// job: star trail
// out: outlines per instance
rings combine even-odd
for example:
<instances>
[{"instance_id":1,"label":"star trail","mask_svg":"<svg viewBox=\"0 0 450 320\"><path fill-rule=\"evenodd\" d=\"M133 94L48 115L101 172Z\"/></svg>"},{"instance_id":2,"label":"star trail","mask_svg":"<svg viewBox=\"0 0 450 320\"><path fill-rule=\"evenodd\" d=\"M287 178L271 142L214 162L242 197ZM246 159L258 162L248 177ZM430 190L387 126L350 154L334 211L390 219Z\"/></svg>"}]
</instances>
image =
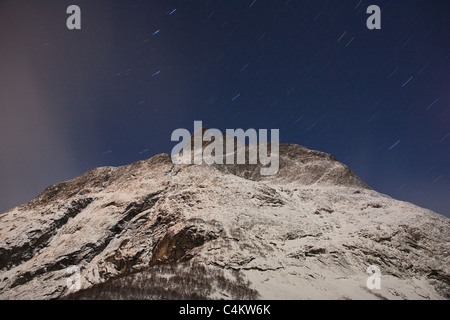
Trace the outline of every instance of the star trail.
<instances>
[{"instance_id":1,"label":"star trail","mask_svg":"<svg viewBox=\"0 0 450 320\"><path fill-rule=\"evenodd\" d=\"M246 0L146 1L105 0L45 1L7 0L0 5L0 101L2 115L0 119L0 212L32 199L47 186L72 178L96 167L125 165L172 149L170 135L177 127L192 130L192 124L197 120L223 131L227 128L259 128L280 129L280 140L333 154L375 190L450 216L450 147L450 89L450 30L448 1L421 1L311 0L269 1ZM67 30L67 6L75 4L81 8L81 30ZM381 30L369 30L365 23L369 16L366 11L371 4L381 7Z\"/></svg>"}]
</instances>

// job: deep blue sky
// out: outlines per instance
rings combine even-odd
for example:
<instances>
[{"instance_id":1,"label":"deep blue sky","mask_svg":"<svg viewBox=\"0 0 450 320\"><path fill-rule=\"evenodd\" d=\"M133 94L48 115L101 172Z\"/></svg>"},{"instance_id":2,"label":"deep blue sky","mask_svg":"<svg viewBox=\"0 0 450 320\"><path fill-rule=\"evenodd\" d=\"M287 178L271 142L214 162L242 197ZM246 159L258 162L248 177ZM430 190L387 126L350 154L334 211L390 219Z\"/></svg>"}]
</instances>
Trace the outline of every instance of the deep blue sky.
<instances>
[{"instance_id":1,"label":"deep blue sky","mask_svg":"<svg viewBox=\"0 0 450 320\"><path fill-rule=\"evenodd\" d=\"M95 167L124 165L164 152L169 153L175 144L170 141L171 132L178 128L192 129L194 120L202 120L209 128L255 128L280 129L281 140L334 154L374 189L398 199L405 200L450 216L450 72L450 5L448 1L284 0L161 1L65 0L0 0L0 212L30 200L48 186L71 178ZM80 5L82 14L82 31L69 31L66 27L66 8L71 4ZM366 8L372 4L380 5L382 12L382 30L368 30Z\"/></svg>"}]
</instances>

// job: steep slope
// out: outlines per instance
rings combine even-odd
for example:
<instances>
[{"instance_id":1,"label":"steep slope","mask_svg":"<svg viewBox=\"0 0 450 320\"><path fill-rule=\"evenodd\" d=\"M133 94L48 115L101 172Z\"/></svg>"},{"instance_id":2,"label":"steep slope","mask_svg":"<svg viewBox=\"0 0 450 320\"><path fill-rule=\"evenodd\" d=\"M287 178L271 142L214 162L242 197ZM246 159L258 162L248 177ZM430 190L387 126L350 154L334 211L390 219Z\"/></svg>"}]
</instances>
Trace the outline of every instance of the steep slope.
<instances>
[{"instance_id":1,"label":"steep slope","mask_svg":"<svg viewBox=\"0 0 450 320\"><path fill-rule=\"evenodd\" d=\"M120 168L98 168L70 181L50 187L31 202L0 215L0 299L52 299L64 297L71 293L67 285L73 265L80 269L82 291L71 297L86 298L102 297L100 292L117 299L120 286L126 286L130 289L124 298L202 298L325 299L450 299L450 220L428 210L389 198L370 189L344 165L330 155L294 145L280 144L280 172L274 177L262 177L257 174L257 166L243 165L212 166L204 165L173 165L170 155L164 154ZM382 289L371 291L366 286L368 265L378 265L381 270Z\"/></svg>"}]
</instances>

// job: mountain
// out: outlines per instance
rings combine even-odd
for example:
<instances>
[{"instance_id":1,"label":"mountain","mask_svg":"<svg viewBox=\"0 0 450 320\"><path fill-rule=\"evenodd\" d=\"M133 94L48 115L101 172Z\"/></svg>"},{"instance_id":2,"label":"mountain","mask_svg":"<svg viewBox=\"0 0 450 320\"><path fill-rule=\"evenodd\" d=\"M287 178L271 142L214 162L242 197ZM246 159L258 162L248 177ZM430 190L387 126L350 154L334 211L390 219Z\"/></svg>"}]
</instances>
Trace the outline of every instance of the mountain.
<instances>
[{"instance_id":1,"label":"mountain","mask_svg":"<svg viewBox=\"0 0 450 320\"><path fill-rule=\"evenodd\" d=\"M92 170L72 180L49 187L32 201L0 215L0 299L274 299L450 299L450 220L441 215L405 202L398 201L371 189L347 167L328 154L307 149L298 145L280 144L280 170L276 176L260 176L259 165L174 165L169 154L162 154L122 167L105 167ZM367 268L373 264L380 269L381 290L367 288ZM81 287L68 287L68 279L76 281Z\"/></svg>"}]
</instances>

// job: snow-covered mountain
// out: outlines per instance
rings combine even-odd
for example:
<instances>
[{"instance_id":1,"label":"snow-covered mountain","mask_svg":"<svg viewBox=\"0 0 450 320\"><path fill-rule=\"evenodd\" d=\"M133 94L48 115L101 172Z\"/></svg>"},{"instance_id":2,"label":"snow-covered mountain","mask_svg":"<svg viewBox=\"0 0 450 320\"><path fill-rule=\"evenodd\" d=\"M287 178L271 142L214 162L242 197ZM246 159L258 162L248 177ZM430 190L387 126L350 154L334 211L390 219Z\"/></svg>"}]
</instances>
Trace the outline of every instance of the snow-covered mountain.
<instances>
[{"instance_id":1,"label":"snow-covered mountain","mask_svg":"<svg viewBox=\"0 0 450 320\"><path fill-rule=\"evenodd\" d=\"M174 165L169 154L157 155L148 160L117 168L111 167L98 168L72 180L49 187L34 200L0 215L0 299L108 298L153 299L169 298L256 299L450 299L450 219L411 204L395 200L372 190L349 169L330 155L296 145L280 144L280 172L274 176L259 176L259 165ZM379 266L381 273L381 289L370 290L366 285L369 274L365 272L370 265ZM68 290L68 278L73 278L78 269L81 291Z\"/></svg>"}]
</instances>

